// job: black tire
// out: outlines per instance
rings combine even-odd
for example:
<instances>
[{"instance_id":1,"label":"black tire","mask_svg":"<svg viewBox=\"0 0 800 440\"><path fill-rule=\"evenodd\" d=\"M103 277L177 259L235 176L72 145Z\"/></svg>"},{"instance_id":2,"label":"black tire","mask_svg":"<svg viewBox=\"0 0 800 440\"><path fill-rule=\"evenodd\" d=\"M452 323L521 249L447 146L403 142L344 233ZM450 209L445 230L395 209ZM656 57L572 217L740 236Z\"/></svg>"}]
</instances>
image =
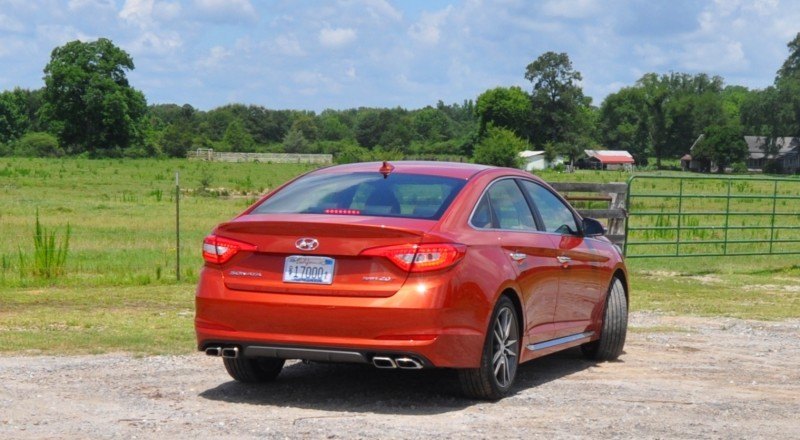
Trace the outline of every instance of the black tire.
<instances>
[{"instance_id":1,"label":"black tire","mask_svg":"<svg viewBox=\"0 0 800 440\"><path fill-rule=\"evenodd\" d=\"M519 362L520 343L520 336L517 313L513 304L509 298L502 296L496 305L491 318L483 349L480 367L476 369L459 369L459 379L463 393L469 397L488 400L497 400L507 395L514 383Z\"/></svg>"},{"instance_id":2,"label":"black tire","mask_svg":"<svg viewBox=\"0 0 800 440\"><path fill-rule=\"evenodd\" d=\"M607 296L600 339L580 346L585 357L592 360L601 361L615 360L622 354L626 337L628 317L628 306L623 283L619 278L614 277Z\"/></svg>"},{"instance_id":3,"label":"black tire","mask_svg":"<svg viewBox=\"0 0 800 440\"><path fill-rule=\"evenodd\" d=\"M285 362L285 359L267 358L245 358L240 357L236 358L223 358L224 365L229 375L237 381L245 383L256 383L272 381L276 378L281 371Z\"/></svg>"}]
</instances>

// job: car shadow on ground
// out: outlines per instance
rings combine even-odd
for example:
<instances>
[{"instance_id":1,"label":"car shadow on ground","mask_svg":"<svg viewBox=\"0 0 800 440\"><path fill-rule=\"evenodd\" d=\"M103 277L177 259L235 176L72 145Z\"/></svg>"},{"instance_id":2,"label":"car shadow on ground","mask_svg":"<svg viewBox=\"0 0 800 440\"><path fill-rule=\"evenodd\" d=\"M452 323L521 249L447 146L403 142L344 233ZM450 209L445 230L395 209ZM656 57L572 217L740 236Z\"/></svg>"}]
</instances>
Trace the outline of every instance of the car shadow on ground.
<instances>
[{"instance_id":1,"label":"car shadow on ground","mask_svg":"<svg viewBox=\"0 0 800 440\"><path fill-rule=\"evenodd\" d=\"M348 411L361 412L403 414L436 414L460 410L481 402L464 397L460 392L457 374L454 370L438 369L412 371L406 370L381 370L368 365L307 363L293 362L285 367L275 382L264 384L245 384L229 381L200 393L200 397L211 400L238 403L284 406L321 410L341 411L344 406ZM571 349L528 362L520 366L512 395L590 368L596 364L583 358L579 349Z\"/></svg>"}]
</instances>

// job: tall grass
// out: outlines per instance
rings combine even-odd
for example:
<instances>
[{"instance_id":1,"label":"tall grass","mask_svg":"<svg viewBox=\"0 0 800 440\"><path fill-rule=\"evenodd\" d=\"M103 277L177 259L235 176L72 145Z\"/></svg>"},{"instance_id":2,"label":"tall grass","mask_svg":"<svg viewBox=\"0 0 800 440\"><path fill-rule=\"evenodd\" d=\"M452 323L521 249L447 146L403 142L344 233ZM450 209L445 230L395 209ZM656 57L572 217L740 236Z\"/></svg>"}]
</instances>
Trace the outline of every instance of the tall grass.
<instances>
[{"instance_id":1,"label":"tall grass","mask_svg":"<svg viewBox=\"0 0 800 440\"><path fill-rule=\"evenodd\" d=\"M68 223L62 240L57 240L57 233L53 230L49 230L42 225L39 219L39 213L37 209L35 221L35 228L33 237L34 247L31 271L34 276L50 279L63 275L65 271L71 233L71 229ZM20 257L20 269L22 273L26 264L26 259L20 247L19 253Z\"/></svg>"}]
</instances>

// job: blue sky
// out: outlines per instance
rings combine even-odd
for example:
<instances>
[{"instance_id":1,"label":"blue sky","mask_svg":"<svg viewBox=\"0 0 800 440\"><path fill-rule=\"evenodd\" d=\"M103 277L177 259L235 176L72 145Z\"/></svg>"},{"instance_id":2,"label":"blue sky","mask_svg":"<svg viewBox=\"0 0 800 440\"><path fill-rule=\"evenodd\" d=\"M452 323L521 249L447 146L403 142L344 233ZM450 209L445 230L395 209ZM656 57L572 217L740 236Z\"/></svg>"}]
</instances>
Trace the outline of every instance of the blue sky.
<instances>
[{"instance_id":1,"label":"blue sky","mask_svg":"<svg viewBox=\"0 0 800 440\"><path fill-rule=\"evenodd\" d=\"M473 99L490 87L515 85L530 89L523 77L526 65L546 51L567 52L582 76L584 92L598 105L606 95L634 82L646 72L703 72L724 77L727 83L762 89L772 83L776 71L789 54L786 45L800 30L800 0L550 0L444 1L330 0L326 1L234 0L0 0L0 89L43 87L42 72L54 47L76 39L87 41L106 36L133 56L136 67L129 75L132 85L145 93L149 103L187 103L204 110L234 102L260 105L276 109L342 109L362 106L419 108L441 100L447 103Z\"/></svg>"}]
</instances>

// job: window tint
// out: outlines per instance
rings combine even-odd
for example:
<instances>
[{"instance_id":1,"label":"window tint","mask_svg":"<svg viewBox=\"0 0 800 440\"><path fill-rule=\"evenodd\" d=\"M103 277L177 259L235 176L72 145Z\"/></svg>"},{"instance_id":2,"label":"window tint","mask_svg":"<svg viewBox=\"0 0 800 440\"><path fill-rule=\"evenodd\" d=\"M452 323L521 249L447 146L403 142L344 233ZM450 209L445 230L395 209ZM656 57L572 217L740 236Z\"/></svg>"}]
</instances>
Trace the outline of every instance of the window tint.
<instances>
[{"instance_id":1,"label":"window tint","mask_svg":"<svg viewBox=\"0 0 800 440\"><path fill-rule=\"evenodd\" d=\"M523 195L516 184L512 179L506 179L492 184L478 205L471 221L474 226L480 228L495 228L513 230L535 230L535 223L529 207ZM492 222L492 213L494 218Z\"/></svg>"},{"instance_id":2,"label":"window tint","mask_svg":"<svg viewBox=\"0 0 800 440\"><path fill-rule=\"evenodd\" d=\"M523 180L522 185L533 201L542 218L546 231L563 234L577 234L578 228L572 212L562 201L551 192L545 188L539 185L529 181Z\"/></svg>"},{"instance_id":3,"label":"window tint","mask_svg":"<svg viewBox=\"0 0 800 440\"><path fill-rule=\"evenodd\" d=\"M435 176L393 173L387 178L376 172L372 173L327 174L313 174L301 178L284 188L254 209L253 214L274 213L294 213L363 215L431 219L439 219L466 182L462 179Z\"/></svg>"},{"instance_id":4,"label":"window tint","mask_svg":"<svg viewBox=\"0 0 800 440\"><path fill-rule=\"evenodd\" d=\"M481 199L474 213L472 218L471 223L474 227L483 229L486 228L493 228L492 218L491 213L491 207L489 203L489 198L487 193Z\"/></svg>"}]
</instances>

